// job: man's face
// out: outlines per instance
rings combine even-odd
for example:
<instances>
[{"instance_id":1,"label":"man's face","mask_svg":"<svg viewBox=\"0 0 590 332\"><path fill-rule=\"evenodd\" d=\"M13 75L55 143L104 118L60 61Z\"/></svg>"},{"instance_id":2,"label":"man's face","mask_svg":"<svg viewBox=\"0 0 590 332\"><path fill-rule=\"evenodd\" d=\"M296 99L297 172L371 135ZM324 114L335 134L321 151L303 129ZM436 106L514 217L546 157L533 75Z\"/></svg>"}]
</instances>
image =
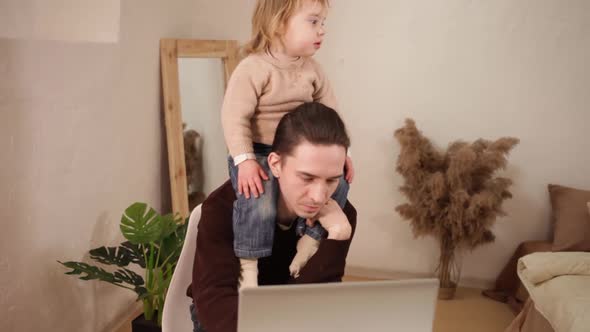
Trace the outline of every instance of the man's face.
<instances>
[{"instance_id":1,"label":"man's face","mask_svg":"<svg viewBox=\"0 0 590 332\"><path fill-rule=\"evenodd\" d=\"M335 145L314 145L304 140L294 149L293 154L282 156L272 152L269 156L269 165L279 184L280 192L278 203L279 209L287 209L278 213L292 217L298 216L305 218L313 218L327 202L338 186L339 179L342 175L346 156L346 150L343 146Z\"/></svg>"}]
</instances>

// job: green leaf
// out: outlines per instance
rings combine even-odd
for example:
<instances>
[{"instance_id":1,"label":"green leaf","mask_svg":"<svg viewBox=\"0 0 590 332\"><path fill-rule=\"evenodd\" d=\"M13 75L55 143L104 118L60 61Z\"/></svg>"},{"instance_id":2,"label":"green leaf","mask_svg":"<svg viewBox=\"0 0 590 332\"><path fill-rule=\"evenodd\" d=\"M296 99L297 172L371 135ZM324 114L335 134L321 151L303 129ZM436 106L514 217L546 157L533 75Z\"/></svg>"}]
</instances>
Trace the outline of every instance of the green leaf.
<instances>
[{"instance_id":1,"label":"green leaf","mask_svg":"<svg viewBox=\"0 0 590 332\"><path fill-rule=\"evenodd\" d=\"M120 269L112 273L98 267L82 262L72 262L74 261L63 262L57 261L61 264L73 270L65 273L65 274L72 275L80 275L80 279L85 280L98 280L107 282L117 286L129 289L135 291L140 296L139 292L144 284L143 279L133 271L126 269ZM135 287L131 288L121 284L126 283Z\"/></svg>"},{"instance_id":2,"label":"green leaf","mask_svg":"<svg viewBox=\"0 0 590 332\"><path fill-rule=\"evenodd\" d=\"M178 261L184 242L188 226L187 221L183 224L179 224L177 230L162 241L162 244L160 249L161 253L161 257L165 257L161 260L162 264L169 263L175 263ZM166 261L167 257L169 259Z\"/></svg>"},{"instance_id":3,"label":"green leaf","mask_svg":"<svg viewBox=\"0 0 590 332\"><path fill-rule=\"evenodd\" d=\"M176 262L179 258L182 248L183 240L175 236L170 236L162 241L162 245L160 249L162 258L160 264L172 262ZM164 261L167 259L167 262Z\"/></svg>"},{"instance_id":4,"label":"green leaf","mask_svg":"<svg viewBox=\"0 0 590 332\"><path fill-rule=\"evenodd\" d=\"M145 287L141 286L137 286L134 290L138 295L137 299L135 300L139 301L142 300L147 299L150 295L148 291Z\"/></svg>"},{"instance_id":5,"label":"green leaf","mask_svg":"<svg viewBox=\"0 0 590 332\"><path fill-rule=\"evenodd\" d=\"M160 221L162 225L162 228L159 241L160 240L164 239L170 235L175 232L179 225L179 224L172 214L168 214L166 215L161 217Z\"/></svg>"},{"instance_id":6,"label":"green leaf","mask_svg":"<svg viewBox=\"0 0 590 332\"><path fill-rule=\"evenodd\" d=\"M154 209L148 208L147 204L137 202L128 207L122 216L120 226L121 231L126 239L135 244L147 244L151 242L157 241L160 237L162 230L161 216L158 215Z\"/></svg>"},{"instance_id":7,"label":"green leaf","mask_svg":"<svg viewBox=\"0 0 590 332\"><path fill-rule=\"evenodd\" d=\"M120 269L114 272L115 279L116 278L122 281L135 286L140 286L144 285L144 281L142 277L134 272L128 269Z\"/></svg>"},{"instance_id":8,"label":"green leaf","mask_svg":"<svg viewBox=\"0 0 590 332\"><path fill-rule=\"evenodd\" d=\"M182 239L183 243L184 242L188 228L188 218L189 220L188 216L184 222L180 224L175 233L178 238Z\"/></svg>"},{"instance_id":9,"label":"green leaf","mask_svg":"<svg viewBox=\"0 0 590 332\"><path fill-rule=\"evenodd\" d=\"M64 263L65 262L58 262L68 268L73 270L65 273L65 274L72 275L80 275L80 279L85 280L93 280L95 279L105 281L111 283L117 283L117 280L113 274L103 269L86 263L69 261Z\"/></svg>"},{"instance_id":10,"label":"green leaf","mask_svg":"<svg viewBox=\"0 0 590 332\"><path fill-rule=\"evenodd\" d=\"M134 244L128 241L121 243L121 247L122 247L126 248L131 259L131 262L137 264L141 267L144 268L146 267L142 249L141 248L139 244Z\"/></svg>"},{"instance_id":11,"label":"green leaf","mask_svg":"<svg viewBox=\"0 0 590 332\"><path fill-rule=\"evenodd\" d=\"M106 247L102 247L96 248L89 251L90 255L92 259L104 264L112 265L116 265L122 267L129 265L133 260L133 252L129 249L125 247Z\"/></svg>"}]
</instances>

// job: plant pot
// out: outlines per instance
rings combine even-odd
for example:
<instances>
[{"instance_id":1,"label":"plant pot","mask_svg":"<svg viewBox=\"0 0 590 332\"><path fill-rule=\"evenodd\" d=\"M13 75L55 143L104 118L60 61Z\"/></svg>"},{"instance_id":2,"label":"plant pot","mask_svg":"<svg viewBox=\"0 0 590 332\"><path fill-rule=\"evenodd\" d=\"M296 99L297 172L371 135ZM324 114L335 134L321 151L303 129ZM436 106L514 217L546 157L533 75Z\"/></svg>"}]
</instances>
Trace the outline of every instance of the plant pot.
<instances>
[{"instance_id":1,"label":"plant pot","mask_svg":"<svg viewBox=\"0 0 590 332\"><path fill-rule=\"evenodd\" d=\"M146 320L144 316L144 314L141 314L132 321L132 332L161 332L162 330L160 326L158 326L156 321L154 320ZM154 318L157 317L157 312L154 316Z\"/></svg>"}]
</instances>

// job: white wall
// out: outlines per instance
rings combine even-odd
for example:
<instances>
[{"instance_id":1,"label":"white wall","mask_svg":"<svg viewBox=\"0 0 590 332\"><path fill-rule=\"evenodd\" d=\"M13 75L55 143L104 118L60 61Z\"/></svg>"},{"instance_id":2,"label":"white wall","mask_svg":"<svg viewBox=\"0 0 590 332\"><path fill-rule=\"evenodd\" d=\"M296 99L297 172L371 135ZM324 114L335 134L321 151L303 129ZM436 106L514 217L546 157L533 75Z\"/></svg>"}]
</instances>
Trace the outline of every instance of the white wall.
<instances>
[{"instance_id":1,"label":"white wall","mask_svg":"<svg viewBox=\"0 0 590 332\"><path fill-rule=\"evenodd\" d=\"M455 0L451 1L374 1L369 8L356 1L337 1L329 18L327 47L319 56L335 84L352 137L358 176L350 198L359 210L359 231L348 264L369 267L418 272L430 270L436 264L437 254L431 239L414 240L408 226L392 209L404 199L397 189L403 179L393 170L400 148L391 135L406 117L414 118L422 131L442 147L454 139L495 138L508 135L520 138L521 142L512 153L507 175L514 180L514 199L506 202L507 217L500 219L495 227L496 243L477 249L465 258L463 276L492 281L520 241L548 238L549 205L545 186L550 182L590 188L590 141L587 130L590 119L590 3L586 1L496 1L479 2Z\"/></svg>"},{"instance_id":2,"label":"white wall","mask_svg":"<svg viewBox=\"0 0 590 332\"><path fill-rule=\"evenodd\" d=\"M350 197L359 212L359 227L348 261L349 266L395 271L426 273L436 266L438 250L432 238L414 240L409 226L393 209L405 200L397 190L403 179L394 170L399 147L392 134L407 117L415 118L419 128L438 145L443 146L456 139L496 138L509 135L520 138L521 142L509 157L510 165L504 174L512 178L514 199L505 202L508 216L499 220L494 228L497 238L495 243L477 249L464 258L464 278L488 282L492 281L518 244L525 240L548 238L550 213L546 185L551 182L590 189L590 140L587 133L590 113L590 2L582 0L507 0L485 1L453 0L442 1L378 0L371 1L335 0L327 22L327 40L317 57L324 66L333 83L352 138L354 160L357 172ZM220 0L213 2L199 1L195 30L195 37L247 40L250 29L249 24L253 1Z\"/></svg>"},{"instance_id":3,"label":"white wall","mask_svg":"<svg viewBox=\"0 0 590 332\"><path fill-rule=\"evenodd\" d=\"M0 5L0 38L17 38L24 39L96 42L117 42L119 33L120 21L120 0L104 0L100 1L88 0L53 0L49 1L29 0L1 0Z\"/></svg>"},{"instance_id":4,"label":"white wall","mask_svg":"<svg viewBox=\"0 0 590 332\"><path fill-rule=\"evenodd\" d=\"M113 324L129 314L136 297L132 292L96 281L82 281L63 273L67 270L55 261L88 260L87 250L102 245L116 245L123 240L118 227L123 210L134 201L144 201L161 211L170 209L170 197L162 111L159 60L159 38L164 37L189 37L194 3L189 0L162 1L126 0L121 2L120 30L114 43L48 41L26 36L19 39L0 39L0 149L3 153L0 169L0 218L2 225L0 244L0 331L113 331ZM35 13L26 10L20 14L26 17Z\"/></svg>"}]
</instances>

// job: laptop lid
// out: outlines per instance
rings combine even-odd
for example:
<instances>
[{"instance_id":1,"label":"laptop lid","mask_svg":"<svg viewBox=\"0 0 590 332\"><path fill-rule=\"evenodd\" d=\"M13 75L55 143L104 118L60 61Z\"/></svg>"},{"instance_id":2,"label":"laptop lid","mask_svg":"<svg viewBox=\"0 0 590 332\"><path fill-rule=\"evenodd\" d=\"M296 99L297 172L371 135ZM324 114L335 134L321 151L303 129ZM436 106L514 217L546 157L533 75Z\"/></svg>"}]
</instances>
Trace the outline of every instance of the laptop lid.
<instances>
[{"instance_id":1,"label":"laptop lid","mask_svg":"<svg viewBox=\"0 0 590 332\"><path fill-rule=\"evenodd\" d=\"M323 332L379 332L383 331L432 332L439 281L435 279L407 279L409 280L353 282L295 285L265 286L240 290L238 317L238 332L310 332L314 331Z\"/></svg>"}]
</instances>

